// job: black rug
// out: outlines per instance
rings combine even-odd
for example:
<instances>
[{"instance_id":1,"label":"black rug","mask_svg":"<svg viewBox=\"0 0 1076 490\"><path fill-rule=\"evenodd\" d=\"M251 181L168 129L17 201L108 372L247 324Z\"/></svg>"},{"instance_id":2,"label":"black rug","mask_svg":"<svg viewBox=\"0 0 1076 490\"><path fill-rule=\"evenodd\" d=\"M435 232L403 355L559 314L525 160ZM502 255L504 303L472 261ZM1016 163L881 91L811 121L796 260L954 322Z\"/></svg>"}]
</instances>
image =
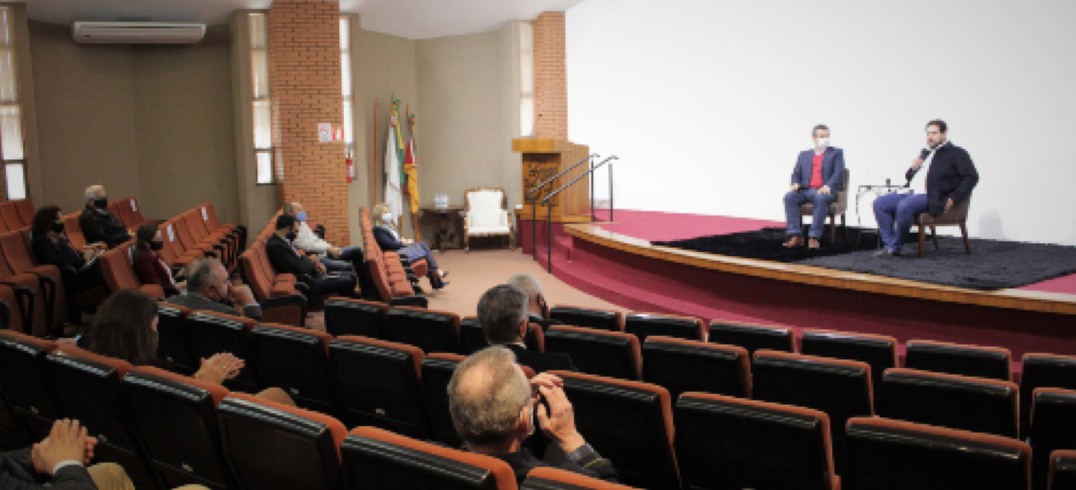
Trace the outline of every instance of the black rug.
<instances>
[{"instance_id":1,"label":"black rug","mask_svg":"<svg viewBox=\"0 0 1076 490\"><path fill-rule=\"evenodd\" d=\"M928 237L926 256L918 259L917 235L913 235L905 242L904 255L875 257L877 235L875 230L848 227L846 239L838 228L836 245L831 245L824 237L821 250L809 252L806 248L788 249L781 246L786 239L783 228L774 227L748 232L700 237L666 242L652 242L658 245L717 254L814 266L865 273L978 290L992 290L1019 287L1076 272L1076 247L971 238L971 255L966 254L961 238L939 237L939 249L935 251Z\"/></svg>"}]
</instances>

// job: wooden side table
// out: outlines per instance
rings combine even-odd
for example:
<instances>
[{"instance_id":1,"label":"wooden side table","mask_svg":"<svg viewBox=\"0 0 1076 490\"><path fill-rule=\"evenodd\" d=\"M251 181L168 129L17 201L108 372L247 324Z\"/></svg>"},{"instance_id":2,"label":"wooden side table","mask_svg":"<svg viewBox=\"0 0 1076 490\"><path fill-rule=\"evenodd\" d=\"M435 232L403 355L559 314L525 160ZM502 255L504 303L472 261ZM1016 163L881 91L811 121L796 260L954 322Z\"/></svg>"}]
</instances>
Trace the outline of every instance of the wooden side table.
<instances>
[{"instance_id":1,"label":"wooden side table","mask_svg":"<svg viewBox=\"0 0 1076 490\"><path fill-rule=\"evenodd\" d=\"M436 214L440 216L440 222L438 231L433 238L433 248L441 251L453 248L460 248L455 246L458 234L455 224L464 206L455 205L443 206L434 206L430 205L420 207L419 214L420 218L428 213L431 214Z\"/></svg>"}]
</instances>

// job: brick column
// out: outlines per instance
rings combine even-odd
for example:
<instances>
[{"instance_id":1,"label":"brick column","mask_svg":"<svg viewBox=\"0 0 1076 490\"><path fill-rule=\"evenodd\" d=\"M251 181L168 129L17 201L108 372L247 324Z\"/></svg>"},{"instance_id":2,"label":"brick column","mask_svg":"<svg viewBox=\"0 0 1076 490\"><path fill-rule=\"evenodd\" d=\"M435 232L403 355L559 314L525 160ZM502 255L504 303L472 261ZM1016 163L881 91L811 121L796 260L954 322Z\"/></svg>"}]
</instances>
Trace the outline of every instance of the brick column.
<instances>
[{"instance_id":1,"label":"brick column","mask_svg":"<svg viewBox=\"0 0 1076 490\"><path fill-rule=\"evenodd\" d=\"M339 0L275 0L268 11L267 22L270 92L273 108L273 132L278 168L282 169L281 202L300 201L313 220L326 226L328 233L326 239L335 244L347 244L349 235L348 200L344 166L345 151L343 142L319 143L318 123L331 123L335 128L343 125L339 36Z\"/></svg>"},{"instance_id":2,"label":"brick column","mask_svg":"<svg viewBox=\"0 0 1076 490\"><path fill-rule=\"evenodd\" d=\"M533 22L533 42L535 106L535 136L545 138L567 139L568 133L567 117L568 113L565 50L565 14L561 12L543 12Z\"/></svg>"}]
</instances>

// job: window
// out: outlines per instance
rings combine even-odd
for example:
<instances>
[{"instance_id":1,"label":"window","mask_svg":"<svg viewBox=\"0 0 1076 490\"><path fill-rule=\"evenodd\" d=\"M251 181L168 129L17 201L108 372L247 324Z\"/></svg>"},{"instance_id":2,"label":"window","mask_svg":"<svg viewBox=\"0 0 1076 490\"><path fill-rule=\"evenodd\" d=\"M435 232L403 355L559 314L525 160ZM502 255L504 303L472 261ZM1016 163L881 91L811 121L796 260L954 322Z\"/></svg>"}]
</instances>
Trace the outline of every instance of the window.
<instances>
[{"instance_id":1,"label":"window","mask_svg":"<svg viewBox=\"0 0 1076 490\"><path fill-rule=\"evenodd\" d=\"M21 108L19 101L16 75L17 67L13 14L8 7L0 7L0 160L3 164L6 194L6 199L22 199L27 197L26 165L22 127Z\"/></svg>"},{"instance_id":2,"label":"window","mask_svg":"<svg viewBox=\"0 0 1076 490\"><path fill-rule=\"evenodd\" d=\"M345 145L348 154L352 154L354 139L353 115L350 41L350 19L347 17L340 18L341 83L343 102L343 128Z\"/></svg>"},{"instance_id":3,"label":"window","mask_svg":"<svg viewBox=\"0 0 1076 490\"><path fill-rule=\"evenodd\" d=\"M529 22L521 22L519 32L520 91L520 135L528 135L533 136L535 131L534 86L533 35L533 25Z\"/></svg>"},{"instance_id":4,"label":"window","mask_svg":"<svg viewBox=\"0 0 1076 490\"><path fill-rule=\"evenodd\" d=\"M257 184L273 184L281 181L282 173L275 168L273 153L271 103L269 91L269 74L266 15L262 13L250 13L249 21L251 56L252 104L253 140L256 168L255 172Z\"/></svg>"}]
</instances>

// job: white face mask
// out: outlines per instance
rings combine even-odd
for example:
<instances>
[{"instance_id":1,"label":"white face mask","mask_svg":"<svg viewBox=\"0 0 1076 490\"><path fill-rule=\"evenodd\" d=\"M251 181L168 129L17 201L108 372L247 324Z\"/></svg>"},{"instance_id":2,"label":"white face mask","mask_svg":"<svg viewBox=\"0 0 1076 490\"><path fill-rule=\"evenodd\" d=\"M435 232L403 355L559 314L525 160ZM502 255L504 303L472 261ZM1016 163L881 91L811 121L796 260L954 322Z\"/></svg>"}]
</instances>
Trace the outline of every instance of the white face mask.
<instances>
[{"instance_id":1,"label":"white face mask","mask_svg":"<svg viewBox=\"0 0 1076 490\"><path fill-rule=\"evenodd\" d=\"M816 140L816 147L822 149L826 149L829 145L829 139L827 138L820 138Z\"/></svg>"},{"instance_id":2,"label":"white face mask","mask_svg":"<svg viewBox=\"0 0 1076 490\"><path fill-rule=\"evenodd\" d=\"M381 221L387 224L391 224L392 222L392 214L388 212L381 214Z\"/></svg>"}]
</instances>

